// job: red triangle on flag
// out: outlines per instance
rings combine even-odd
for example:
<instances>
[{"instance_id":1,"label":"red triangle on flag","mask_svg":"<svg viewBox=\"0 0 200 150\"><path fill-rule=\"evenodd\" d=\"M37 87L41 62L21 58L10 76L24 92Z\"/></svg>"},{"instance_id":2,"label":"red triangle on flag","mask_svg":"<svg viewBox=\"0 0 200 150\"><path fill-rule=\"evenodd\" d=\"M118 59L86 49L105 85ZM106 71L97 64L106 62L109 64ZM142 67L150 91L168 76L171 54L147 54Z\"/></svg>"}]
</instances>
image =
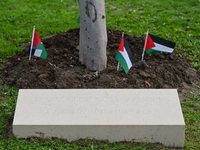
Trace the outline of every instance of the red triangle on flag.
<instances>
[{"instance_id":1,"label":"red triangle on flag","mask_svg":"<svg viewBox=\"0 0 200 150\"><path fill-rule=\"evenodd\" d=\"M119 51L125 52L124 51L124 36L123 36L120 43L118 50Z\"/></svg>"},{"instance_id":2,"label":"red triangle on flag","mask_svg":"<svg viewBox=\"0 0 200 150\"><path fill-rule=\"evenodd\" d=\"M156 47L153 41L149 35L148 33L146 44L145 46L145 50L155 47Z\"/></svg>"},{"instance_id":3,"label":"red triangle on flag","mask_svg":"<svg viewBox=\"0 0 200 150\"><path fill-rule=\"evenodd\" d=\"M32 47L34 47L41 43L41 40L39 36L36 31L35 29L34 34L33 44Z\"/></svg>"}]
</instances>

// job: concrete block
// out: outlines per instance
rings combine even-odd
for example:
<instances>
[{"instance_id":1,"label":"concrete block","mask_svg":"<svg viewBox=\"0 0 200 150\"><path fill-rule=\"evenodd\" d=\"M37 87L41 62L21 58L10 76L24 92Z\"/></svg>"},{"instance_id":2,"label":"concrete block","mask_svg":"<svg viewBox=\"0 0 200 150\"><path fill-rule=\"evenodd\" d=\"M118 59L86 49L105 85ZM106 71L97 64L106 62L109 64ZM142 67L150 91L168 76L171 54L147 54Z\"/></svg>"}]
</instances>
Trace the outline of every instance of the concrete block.
<instances>
[{"instance_id":1,"label":"concrete block","mask_svg":"<svg viewBox=\"0 0 200 150\"><path fill-rule=\"evenodd\" d=\"M182 147L184 146L185 132L185 125L179 99L177 90L173 89L21 89L19 91L13 124L13 133L19 138L27 138L27 136L50 137L55 137L67 139L69 142L83 138L102 140L109 140L110 142L121 141L132 141L136 142L161 143L166 146Z\"/></svg>"}]
</instances>

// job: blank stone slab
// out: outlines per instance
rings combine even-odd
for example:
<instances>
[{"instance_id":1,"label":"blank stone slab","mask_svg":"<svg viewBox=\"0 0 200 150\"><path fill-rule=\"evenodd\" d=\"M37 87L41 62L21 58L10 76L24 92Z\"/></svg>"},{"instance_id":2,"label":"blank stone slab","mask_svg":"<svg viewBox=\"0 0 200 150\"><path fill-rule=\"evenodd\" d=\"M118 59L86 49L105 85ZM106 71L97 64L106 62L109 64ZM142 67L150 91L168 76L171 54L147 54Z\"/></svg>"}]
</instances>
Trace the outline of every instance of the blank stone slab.
<instances>
[{"instance_id":1,"label":"blank stone slab","mask_svg":"<svg viewBox=\"0 0 200 150\"><path fill-rule=\"evenodd\" d=\"M185 125L179 99L178 94L176 89L20 89L19 93L14 117L13 126L13 133L19 138L27 138L28 136L49 137L55 137L67 139L69 141L73 141L82 138L105 140L109 140L110 142L121 141L132 141L136 142L161 143L166 146L183 147L184 145L185 131Z\"/></svg>"}]
</instances>

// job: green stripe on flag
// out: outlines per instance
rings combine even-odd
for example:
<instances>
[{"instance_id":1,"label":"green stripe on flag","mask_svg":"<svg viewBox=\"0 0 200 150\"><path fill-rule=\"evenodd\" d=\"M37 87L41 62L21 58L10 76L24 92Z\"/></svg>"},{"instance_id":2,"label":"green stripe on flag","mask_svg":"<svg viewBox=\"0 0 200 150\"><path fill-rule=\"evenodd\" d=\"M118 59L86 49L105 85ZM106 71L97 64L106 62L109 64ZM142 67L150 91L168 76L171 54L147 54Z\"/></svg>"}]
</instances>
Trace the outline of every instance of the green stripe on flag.
<instances>
[{"instance_id":1,"label":"green stripe on flag","mask_svg":"<svg viewBox=\"0 0 200 150\"><path fill-rule=\"evenodd\" d=\"M171 52L166 52L155 50L151 48L152 49L147 49L145 52L148 54L155 52L161 52L165 53L169 53Z\"/></svg>"},{"instance_id":2,"label":"green stripe on flag","mask_svg":"<svg viewBox=\"0 0 200 150\"><path fill-rule=\"evenodd\" d=\"M149 53L158 52L171 53L169 52L160 51L152 49L148 49L144 52Z\"/></svg>"},{"instance_id":3,"label":"green stripe on flag","mask_svg":"<svg viewBox=\"0 0 200 150\"><path fill-rule=\"evenodd\" d=\"M115 56L115 58L121 65L126 73L127 74L129 70L128 66L125 59L124 58L120 52L118 51Z\"/></svg>"},{"instance_id":4,"label":"green stripe on flag","mask_svg":"<svg viewBox=\"0 0 200 150\"><path fill-rule=\"evenodd\" d=\"M42 49L46 50L45 49L42 43L40 44L39 44L31 49L39 49L44 50Z\"/></svg>"},{"instance_id":5,"label":"green stripe on flag","mask_svg":"<svg viewBox=\"0 0 200 150\"><path fill-rule=\"evenodd\" d=\"M46 50L43 50L40 57L44 59L48 58L47 57L47 53Z\"/></svg>"},{"instance_id":6,"label":"green stripe on flag","mask_svg":"<svg viewBox=\"0 0 200 150\"><path fill-rule=\"evenodd\" d=\"M41 56L40 57L44 59L46 59L47 55L47 53L43 44L41 44L43 43L39 44L36 46L32 48L34 49L38 49L42 50Z\"/></svg>"}]
</instances>

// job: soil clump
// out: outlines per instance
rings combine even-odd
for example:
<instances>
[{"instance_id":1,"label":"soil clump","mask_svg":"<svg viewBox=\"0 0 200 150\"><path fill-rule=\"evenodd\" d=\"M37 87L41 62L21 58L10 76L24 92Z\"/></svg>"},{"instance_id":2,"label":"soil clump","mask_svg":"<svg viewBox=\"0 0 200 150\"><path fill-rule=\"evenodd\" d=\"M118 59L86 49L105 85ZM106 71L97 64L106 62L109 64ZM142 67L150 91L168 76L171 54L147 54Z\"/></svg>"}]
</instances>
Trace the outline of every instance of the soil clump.
<instances>
[{"instance_id":1,"label":"soil clump","mask_svg":"<svg viewBox=\"0 0 200 150\"><path fill-rule=\"evenodd\" d=\"M141 59L145 38L140 36L131 35L125 32L125 38L128 43L136 62L126 75L122 67L117 72L117 60L114 58L120 43L122 31L107 28L108 41L107 46L107 69L99 72L92 72L79 62L79 51L77 46L79 45L79 28L75 28L45 39L41 39L48 54L47 59L44 59L33 56L31 60L28 59L29 55L28 53L30 45L26 45L24 50L16 55L8 59L7 66L3 71L3 82L8 85L13 86L19 89L64 89L85 88L83 89L92 88L130 88L134 89L149 88L177 88L181 93L183 89L188 90L192 89L192 83L198 82L200 78L200 73L189 66L190 62L184 57L179 57L180 51L176 49L171 54L158 52L149 54L145 54L143 62Z\"/></svg>"}]
</instances>

